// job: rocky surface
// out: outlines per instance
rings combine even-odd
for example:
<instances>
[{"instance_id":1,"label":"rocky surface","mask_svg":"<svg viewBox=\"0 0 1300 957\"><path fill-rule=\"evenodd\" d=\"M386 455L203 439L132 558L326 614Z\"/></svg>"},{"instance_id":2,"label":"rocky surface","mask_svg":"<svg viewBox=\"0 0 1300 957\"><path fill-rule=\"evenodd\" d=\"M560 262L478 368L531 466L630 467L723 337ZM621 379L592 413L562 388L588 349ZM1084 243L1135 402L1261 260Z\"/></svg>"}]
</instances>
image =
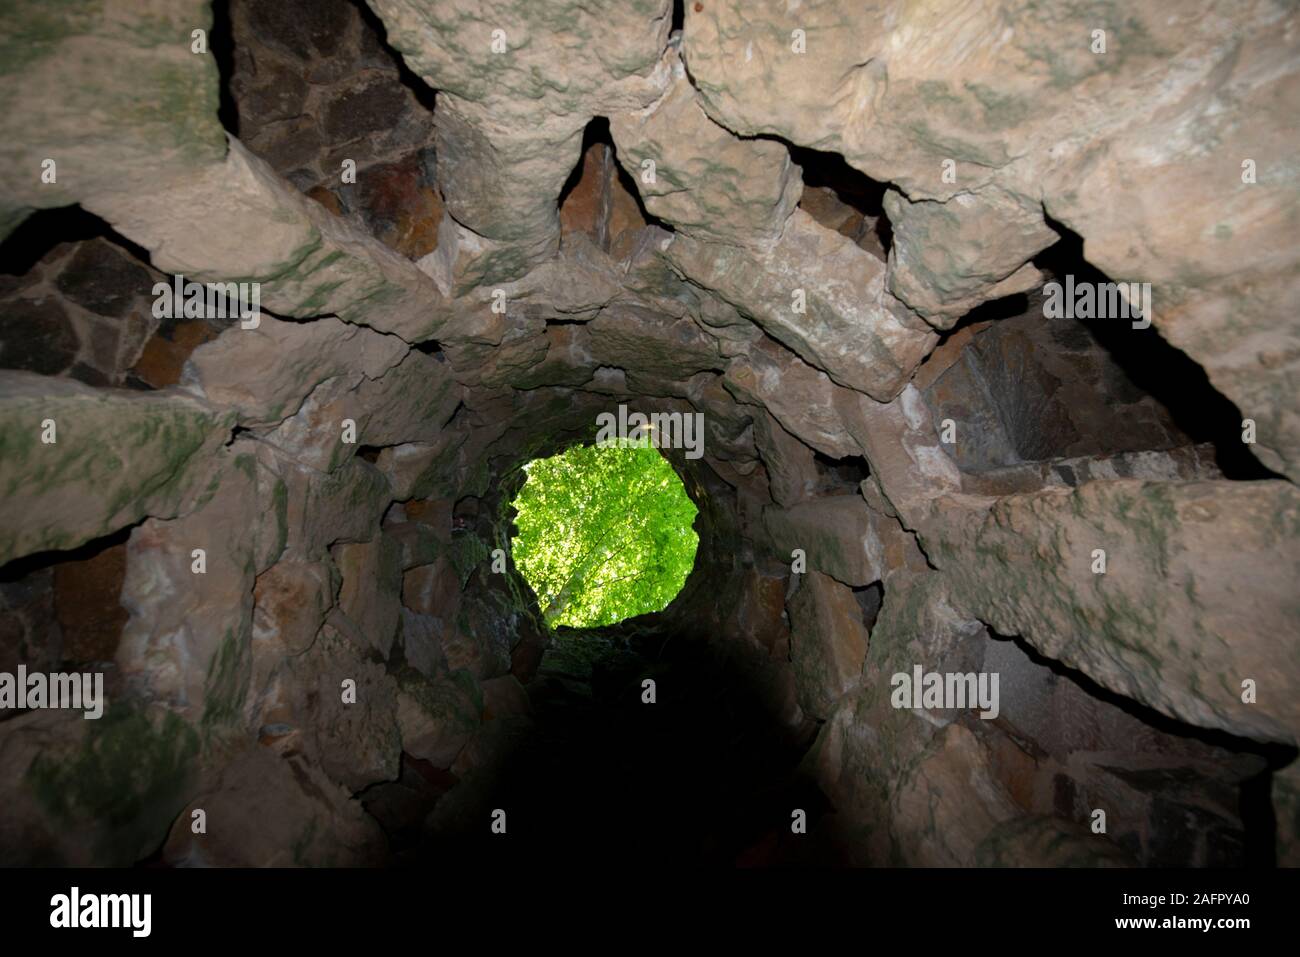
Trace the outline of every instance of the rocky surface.
<instances>
[{"instance_id":1,"label":"rocky surface","mask_svg":"<svg viewBox=\"0 0 1300 957\"><path fill-rule=\"evenodd\" d=\"M970 214L952 201L957 194L975 194L974 214L1028 239L1022 211L1008 219L997 211L1010 196L1013 208L1037 207L1086 238L1089 260L1119 281L1138 278L1160 284L1152 321L1174 344L1205 366L1214 384L1245 410L1259 409L1269 436L1258 451L1272 469L1295 461L1295 409L1283 413L1268 384L1294 375L1294 332L1281 323L1279 310L1294 294L1295 249L1267 238L1300 198L1285 176L1244 182L1243 163L1282 138L1294 67L1282 38L1295 28L1289 12L1264 1L1240 8L1212 0L1186 5L1151 4L1130 15L1063 5L1042 17L1031 3L983 3L962 17L887 1L848 8L831 0L755 15L743 0L725 0L686 9L682 54L709 116L738 135L769 135L838 152L870 177L899 185L909 199L944 203L959 237ZM954 257L957 274L938 285L956 291L958 277L979 274ZM890 264L911 273L913 260L896 249ZM1221 316L1231 307L1239 317L1229 333ZM1093 52L1098 28L1106 33L1106 52ZM1179 214L1166 216L1164 197L1174 196ZM990 256L989 280L1007 266ZM1230 88L1234 110L1215 108ZM803 31L803 50L795 50L794 30ZM1034 240L1019 247L1032 256ZM1270 251L1261 260L1246 250ZM1237 52L1249 48L1248 66Z\"/></svg>"},{"instance_id":2,"label":"rocky surface","mask_svg":"<svg viewBox=\"0 0 1300 957\"><path fill-rule=\"evenodd\" d=\"M73 4L52 13L38 0L21 0L0 11L0 31L6 38L1 97L5 167L22 172L6 179L0 199L0 236L8 235L32 211L82 202L93 196L117 192L147 194L165 182L220 162L226 151L225 137L218 116L218 64L206 46L202 55L192 52L192 30L211 31L213 14L205 0L136 4L128 0L112 0L104 4Z\"/></svg>"},{"instance_id":3,"label":"rocky surface","mask_svg":"<svg viewBox=\"0 0 1300 957\"><path fill-rule=\"evenodd\" d=\"M1084 672L1103 685L1193 724L1223 728L1241 735L1295 743L1300 733L1300 716L1291 682L1300 669L1289 633L1300 612L1286 585L1300 573L1293 537L1300 524L1300 499L1291 483L1157 482L1120 479L1000 498L988 512L943 507L921 533L922 546L950 583L957 603L1002 633L1022 635L1047 655ZM1268 700L1243 702L1243 681L1272 685ZM1097 549L1104 551L1104 573L1099 571Z\"/></svg>"},{"instance_id":4,"label":"rocky surface","mask_svg":"<svg viewBox=\"0 0 1300 957\"><path fill-rule=\"evenodd\" d=\"M283 758L259 747L232 760L210 790L200 794L180 814L163 849L163 860L173 867L338 867L374 865L381 860L373 853L381 838L378 826L347 793L317 770L294 757ZM196 814L202 812L205 832L195 833Z\"/></svg>"},{"instance_id":5,"label":"rocky surface","mask_svg":"<svg viewBox=\"0 0 1300 957\"><path fill-rule=\"evenodd\" d=\"M0 712L0 863L200 866L367 865L482 853L488 813L504 802L541 854L581 831L584 853L709 861L944 866L1220 866L1297 862L1300 524L1294 185L1284 159L1297 102L1296 13L1272 2L1153 2L1136 8L983 0L962 11L900 2L686 3L680 34L668 0L615 5L501 0L233 0L215 21L207 4L109 1L49 15L30 1L0 11L0 155L11 172L0 191L0 669L84 667L107 677L110 709L100 722L58 711ZM698 564L664 613L591 634L552 633L510 559L510 502L528 460L595 437L596 416L618 408L704 416L702 455L665 450L700 509ZM1045 283L1151 282L1151 324L1047 317ZM999 708L896 705L892 678L915 670L999 676ZM259 283L259 317L160 312L155 283ZM700 842L690 781L737 812ZM663 817L639 834L613 813L632 784ZM788 833L793 806L811 809L808 835ZM639 703L645 679L657 681L661 711Z\"/></svg>"},{"instance_id":6,"label":"rocky surface","mask_svg":"<svg viewBox=\"0 0 1300 957\"><path fill-rule=\"evenodd\" d=\"M169 518L193 508L199 499L216 492L215 461L233 423L230 413L176 394L143 395L90 388L71 380L44 378L27 373L0 372L0 424L5 461L3 521L0 560L37 552L71 548L134 523L149 514Z\"/></svg>"}]
</instances>

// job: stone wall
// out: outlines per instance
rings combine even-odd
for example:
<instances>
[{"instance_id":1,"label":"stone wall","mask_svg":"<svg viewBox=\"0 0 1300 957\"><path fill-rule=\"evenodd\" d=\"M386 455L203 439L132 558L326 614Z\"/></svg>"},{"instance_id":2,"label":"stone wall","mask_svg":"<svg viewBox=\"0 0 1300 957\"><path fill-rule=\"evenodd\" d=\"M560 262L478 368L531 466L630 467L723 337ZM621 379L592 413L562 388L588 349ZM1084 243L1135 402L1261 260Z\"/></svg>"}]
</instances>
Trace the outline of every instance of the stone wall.
<instances>
[{"instance_id":1,"label":"stone wall","mask_svg":"<svg viewBox=\"0 0 1300 957\"><path fill-rule=\"evenodd\" d=\"M789 841L789 808L764 808L743 860L901 865L1228 865L1296 862L1300 504L1296 489L1294 192L1279 166L1299 65L1286 41L1296 16L1271 3L1155 3L1104 24L1112 52L1089 52L1091 21L1074 5L989 0L961 19L905 3L819 0L781 11L730 0L688 5L677 33L669 0L589 6L429 0L233 0L216 6L111 3L44 36L0 90L0 157L15 173L0 190L0 670L87 668L105 676L110 707L99 723L54 710L0 711L0 862L22 864L329 865L401 863L463 842L528 765L525 744L577 697L616 694L654 657L696 691L715 679L745 689L729 716L791 754L820 806L806 841ZM611 656L605 673L547 629L513 565L494 572L522 462L591 437L596 414L617 406L705 415L704 458L668 454L700 509L700 558L680 597L664 613L586 638ZM1043 284L1063 274L1154 284L1152 328L1044 317ZM259 282L261 318L156 317L155 282ZM1000 713L894 703L893 679L914 670L1000 676ZM0 12L0 35L34 23L34 3ZM191 832L193 810L250 824Z\"/></svg>"}]
</instances>

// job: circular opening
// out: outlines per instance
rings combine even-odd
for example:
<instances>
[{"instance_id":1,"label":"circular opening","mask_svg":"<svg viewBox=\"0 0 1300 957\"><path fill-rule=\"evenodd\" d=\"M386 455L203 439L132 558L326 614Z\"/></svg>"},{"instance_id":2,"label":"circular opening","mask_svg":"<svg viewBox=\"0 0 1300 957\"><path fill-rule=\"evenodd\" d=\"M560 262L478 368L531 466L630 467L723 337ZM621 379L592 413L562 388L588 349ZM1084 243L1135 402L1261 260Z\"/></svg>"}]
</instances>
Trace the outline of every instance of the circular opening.
<instances>
[{"instance_id":1,"label":"circular opening","mask_svg":"<svg viewBox=\"0 0 1300 957\"><path fill-rule=\"evenodd\" d=\"M513 503L518 531L511 544L515 563L536 596L549 626L592 627L612 624L627 618L662 610L679 592L693 566L699 539L692 526L698 511L673 468L649 442L623 441L573 447L558 455L534 460L524 465L526 479Z\"/></svg>"}]
</instances>

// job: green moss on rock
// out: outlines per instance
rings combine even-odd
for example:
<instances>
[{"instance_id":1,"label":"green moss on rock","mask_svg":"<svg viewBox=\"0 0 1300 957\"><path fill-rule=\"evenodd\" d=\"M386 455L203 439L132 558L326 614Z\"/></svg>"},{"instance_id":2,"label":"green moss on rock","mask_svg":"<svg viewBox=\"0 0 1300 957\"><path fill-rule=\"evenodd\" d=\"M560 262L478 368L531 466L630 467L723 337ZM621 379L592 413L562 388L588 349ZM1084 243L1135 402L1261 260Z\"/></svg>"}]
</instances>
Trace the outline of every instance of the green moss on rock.
<instances>
[{"instance_id":1,"label":"green moss on rock","mask_svg":"<svg viewBox=\"0 0 1300 957\"><path fill-rule=\"evenodd\" d=\"M95 859L119 866L137 862L162 840L173 818L186 803L200 741L193 727L171 712L156 721L125 705L116 705L89 728L79 751L63 759L43 754L37 756L27 770L24 780L45 812L62 825L89 829L95 843Z\"/></svg>"}]
</instances>

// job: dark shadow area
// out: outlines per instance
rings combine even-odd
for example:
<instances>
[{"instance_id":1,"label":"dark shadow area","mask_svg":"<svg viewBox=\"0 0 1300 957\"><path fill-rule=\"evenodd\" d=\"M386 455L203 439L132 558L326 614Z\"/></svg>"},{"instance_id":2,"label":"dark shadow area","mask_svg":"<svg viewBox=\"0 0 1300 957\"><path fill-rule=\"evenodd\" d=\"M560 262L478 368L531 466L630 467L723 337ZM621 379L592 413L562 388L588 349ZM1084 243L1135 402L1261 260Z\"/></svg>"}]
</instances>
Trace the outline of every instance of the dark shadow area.
<instances>
[{"instance_id":1,"label":"dark shadow area","mask_svg":"<svg viewBox=\"0 0 1300 957\"><path fill-rule=\"evenodd\" d=\"M941 333L941 344L954 333L966 327L980 323L1015 317L1023 314L1031 307L1028 295L1024 293L1018 293L983 303L971 310L949 329Z\"/></svg>"},{"instance_id":2,"label":"dark shadow area","mask_svg":"<svg viewBox=\"0 0 1300 957\"><path fill-rule=\"evenodd\" d=\"M440 363L444 363L448 361L442 346L437 341L430 339L415 344L410 347L416 351L432 357Z\"/></svg>"},{"instance_id":3,"label":"dark shadow area","mask_svg":"<svg viewBox=\"0 0 1300 957\"><path fill-rule=\"evenodd\" d=\"M595 117L587 125L584 130L577 163L566 180L557 199L557 206L562 206L582 179L587 152L594 145L601 144L612 148L612 140L608 120L603 117Z\"/></svg>"},{"instance_id":4,"label":"dark shadow area","mask_svg":"<svg viewBox=\"0 0 1300 957\"><path fill-rule=\"evenodd\" d=\"M1013 318L1023 315L1031 308L1028 294L1020 293L982 303L962 317L951 327L939 332L939 340L935 347L927 353L918 366L918 371L929 363L938 355L943 355L943 348L954 336L970 327L987 322Z\"/></svg>"},{"instance_id":5,"label":"dark shadow area","mask_svg":"<svg viewBox=\"0 0 1300 957\"><path fill-rule=\"evenodd\" d=\"M812 448L815 466L819 477L818 490L820 494L858 494L860 483L868 478L870 474L869 464L865 456L848 456L838 460Z\"/></svg>"},{"instance_id":6,"label":"dark shadow area","mask_svg":"<svg viewBox=\"0 0 1300 957\"><path fill-rule=\"evenodd\" d=\"M435 837L421 836L391 820L386 827L394 841L399 864L416 866L450 859L465 865L627 864L650 866L788 866L814 863L815 843L790 831L793 809L806 811L810 835L829 806L819 790L796 772L807 743L791 741L769 716L756 692L698 637L664 632L651 615L596 630L560 629L528 689L533 709L530 722L513 742L512 754L502 771L480 792L482 802ZM447 773L431 770L419 789L431 799L448 784ZM491 833L492 811L505 811L506 834ZM468 777L461 786L476 788Z\"/></svg>"},{"instance_id":7,"label":"dark shadow area","mask_svg":"<svg viewBox=\"0 0 1300 957\"><path fill-rule=\"evenodd\" d=\"M382 21L364 0L348 0L359 12L364 28L372 33L380 47L390 56L397 69L400 82L412 92L419 104L431 113L435 110L436 91L408 67L400 52L389 44L386 29Z\"/></svg>"},{"instance_id":8,"label":"dark shadow area","mask_svg":"<svg viewBox=\"0 0 1300 957\"><path fill-rule=\"evenodd\" d=\"M1130 320L1109 318L1092 320L1045 320L1061 324L1076 322L1080 330L1106 351L1135 387L1150 395L1168 411L1176 425L1195 443L1211 443L1216 451L1216 463L1227 479L1243 481L1282 478L1259 462L1242 440L1242 415L1234 404L1214 388L1201 366L1162 337L1153 325L1145 329L1133 329ZM1033 260L1034 264L1060 281L1071 274L1076 284L1084 282L1098 284L1113 282L1109 277L1084 259L1082 237L1049 218L1047 223L1063 237ZM1158 297L1160 290L1153 288L1153 296Z\"/></svg>"},{"instance_id":9,"label":"dark shadow area","mask_svg":"<svg viewBox=\"0 0 1300 957\"><path fill-rule=\"evenodd\" d=\"M611 141L610 148L617 182L632 198L635 202L642 218L647 225L652 225L671 233L675 232L674 226L650 213L645 206L643 199L634 180L617 160L617 150Z\"/></svg>"},{"instance_id":10,"label":"dark shadow area","mask_svg":"<svg viewBox=\"0 0 1300 957\"><path fill-rule=\"evenodd\" d=\"M0 584L16 582L32 574L66 562L84 561L95 557L107 549L125 543L133 530L146 519L142 519L110 534L87 542L72 549L47 551L29 554L15 559L0 567Z\"/></svg>"},{"instance_id":11,"label":"dark shadow area","mask_svg":"<svg viewBox=\"0 0 1300 957\"><path fill-rule=\"evenodd\" d=\"M564 184L557 200L557 207L562 207L578 185L582 181L587 153L593 146L604 148L608 153L608 161L612 169L614 182L607 185L611 188L619 187L634 200L643 222L673 232L673 226L656 217L647 210L634 179L617 160L617 148L612 138L608 118L597 116L590 121L585 129L577 163Z\"/></svg>"},{"instance_id":12,"label":"dark shadow area","mask_svg":"<svg viewBox=\"0 0 1300 957\"><path fill-rule=\"evenodd\" d=\"M869 636L875 624L883 605L884 593L883 585L880 581L871 584L851 588L862 613L862 622Z\"/></svg>"},{"instance_id":13,"label":"dark shadow area","mask_svg":"<svg viewBox=\"0 0 1300 957\"><path fill-rule=\"evenodd\" d=\"M232 81L235 71L235 41L230 7L232 0L212 0L213 24L210 36L210 49L218 67L219 77L219 98L218 119L224 129L232 136L239 137L239 112L237 103L232 92Z\"/></svg>"},{"instance_id":14,"label":"dark shadow area","mask_svg":"<svg viewBox=\"0 0 1300 957\"><path fill-rule=\"evenodd\" d=\"M1294 746L1256 741L1216 729L1206 728L1179 721L1133 699L1107 689L1082 672L1044 655L1020 636L1003 636L989 629L990 636L996 640L1012 642L1033 664L1049 669L1057 678L1071 682L1092 698L1118 709L1162 734L1219 749L1231 756L1253 756L1264 765L1263 770L1240 782L1239 789L1240 798L1239 809L1245 840L1242 865L1252 867L1275 867L1275 846L1276 824L1271 792L1273 772L1295 761L1300 753ZM1188 821L1179 822L1174 815L1165 823L1168 832L1159 836L1171 842L1176 836L1173 832L1195 824ZM1115 742L1116 751L1123 750L1125 742Z\"/></svg>"},{"instance_id":15,"label":"dark shadow area","mask_svg":"<svg viewBox=\"0 0 1300 957\"><path fill-rule=\"evenodd\" d=\"M103 219L77 205L36 210L14 230L0 245L0 274L23 276L57 246L102 238L124 249L134 257L144 263L150 263L149 252L118 233Z\"/></svg>"},{"instance_id":16,"label":"dark shadow area","mask_svg":"<svg viewBox=\"0 0 1300 957\"><path fill-rule=\"evenodd\" d=\"M236 425L232 427L230 438L223 444L228 448L241 438L245 437L252 438L256 438L256 434L253 429L240 425Z\"/></svg>"},{"instance_id":17,"label":"dark shadow area","mask_svg":"<svg viewBox=\"0 0 1300 957\"><path fill-rule=\"evenodd\" d=\"M886 258L892 245L892 227L883 209L883 199L889 184L876 181L849 165L841 154L814 150L785 143L795 164L800 168L806 192L800 205L823 225L836 229L864 248ZM857 216L846 216L838 209L823 209L825 202L818 203L810 190L829 191L838 202Z\"/></svg>"},{"instance_id":18,"label":"dark shadow area","mask_svg":"<svg viewBox=\"0 0 1300 957\"><path fill-rule=\"evenodd\" d=\"M67 550L52 550L20 557L0 567L0 671L12 675L22 666L32 673L94 672L103 674L111 703L120 689L117 670L113 663L122 631L130 616L119 596L127 569L127 541L143 520ZM0 708L0 724L31 711L12 704Z\"/></svg>"}]
</instances>

